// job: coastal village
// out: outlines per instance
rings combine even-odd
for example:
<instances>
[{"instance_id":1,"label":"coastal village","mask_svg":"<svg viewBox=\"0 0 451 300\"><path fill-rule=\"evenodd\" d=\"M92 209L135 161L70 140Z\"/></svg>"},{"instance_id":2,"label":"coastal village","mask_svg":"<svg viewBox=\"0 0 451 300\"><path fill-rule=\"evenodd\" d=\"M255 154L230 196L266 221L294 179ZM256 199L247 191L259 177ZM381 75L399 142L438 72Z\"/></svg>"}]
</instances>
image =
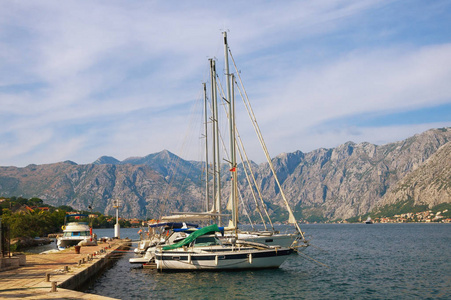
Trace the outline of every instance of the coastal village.
<instances>
[{"instance_id":1,"label":"coastal village","mask_svg":"<svg viewBox=\"0 0 451 300\"><path fill-rule=\"evenodd\" d=\"M444 209L446 210L436 212L435 214L432 210L427 211L417 212L416 213L410 212L409 213L397 214L391 217L377 217L372 219L372 223L451 223L451 218L445 216L449 209ZM345 220L338 223L352 223ZM358 221L364 223L364 219L363 221L361 217Z\"/></svg>"},{"instance_id":2,"label":"coastal village","mask_svg":"<svg viewBox=\"0 0 451 300\"><path fill-rule=\"evenodd\" d=\"M429 223L433 222L440 223L451 223L451 218L446 218L442 215L449 211L447 210L437 212L435 214L431 211L426 211L415 213L407 213L398 215L394 215L393 217L376 218L375 221L382 223L403 223L412 222Z\"/></svg>"}]
</instances>

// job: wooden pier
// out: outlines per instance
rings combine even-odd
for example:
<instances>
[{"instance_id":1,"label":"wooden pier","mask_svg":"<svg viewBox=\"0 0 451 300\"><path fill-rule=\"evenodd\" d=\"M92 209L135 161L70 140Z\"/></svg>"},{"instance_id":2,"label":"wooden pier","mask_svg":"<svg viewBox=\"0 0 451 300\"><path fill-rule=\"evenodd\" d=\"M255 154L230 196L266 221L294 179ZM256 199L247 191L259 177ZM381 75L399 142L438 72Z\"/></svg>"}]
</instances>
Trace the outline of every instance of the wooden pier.
<instances>
[{"instance_id":1,"label":"wooden pier","mask_svg":"<svg viewBox=\"0 0 451 300\"><path fill-rule=\"evenodd\" d=\"M111 264L129 248L132 243L128 240L114 239L104 243L100 243L96 246L85 246L80 248L80 253L76 253L74 247L53 253L26 255L26 264L17 268L4 270L0 270L0 298L16 299L116 299L113 298L79 292L74 290L89 284L98 274Z\"/></svg>"}]
</instances>

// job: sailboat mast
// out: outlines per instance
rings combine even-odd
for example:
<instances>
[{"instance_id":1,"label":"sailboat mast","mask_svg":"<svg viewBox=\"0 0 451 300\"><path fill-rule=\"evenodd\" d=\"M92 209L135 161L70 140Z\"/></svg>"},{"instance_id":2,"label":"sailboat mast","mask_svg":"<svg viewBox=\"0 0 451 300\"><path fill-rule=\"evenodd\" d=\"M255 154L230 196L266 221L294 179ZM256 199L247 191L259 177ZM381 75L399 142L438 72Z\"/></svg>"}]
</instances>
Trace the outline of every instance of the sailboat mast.
<instances>
[{"instance_id":1,"label":"sailboat mast","mask_svg":"<svg viewBox=\"0 0 451 300\"><path fill-rule=\"evenodd\" d=\"M230 111L231 110L230 117L231 115L231 137L233 142L231 143L232 151L232 193L232 208L233 216L235 217L232 221L235 229L238 227L238 195L237 168L236 145L236 139L235 132L236 134L235 113L235 108L234 85L234 74L231 74L230 77L232 83L231 86Z\"/></svg>"},{"instance_id":2,"label":"sailboat mast","mask_svg":"<svg viewBox=\"0 0 451 300\"><path fill-rule=\"evenodd\" d=\"M229 120L230 142L230 155L231 163L230 161L231 181L232 181L231 186L232 212L232 224L233 228L237 228L238 220L237 191L236 161L235 132L235 117L233 93L232 92L233 86L231 86L231 80L233 84L233 76L229 72L228 52L227 33L226 31L223 32L224 42L225 70L226 81L227 97L226 101L227 101L229 109Z\"/></svg>"},{"instance_id":3,"label":"sailboat mast","mask_svg":"<svg viewBox=\"0 0 451 300\"><path fill-rule=\"evenodd\" d=\"M215 63L213 59L209 59L210 63L211 86L211 90L212 112L211 116L212 126L212 133L213 145L212 150L213 160L212 165L213 171L212 169L213 181L213 195L212 212L217 212L216 209L216 201L215 201L217 187L216 189L216 154L215 150L216 138L216 133L215 128L216 130L215 113L214 115L216 101L215 103L215 99Z\"/></svg>"},{"instance_id":4,"label":"sailboat mast","mask_svg":"<svg viewBox=\"0 0 451 300\"><path fill-rule=\"evenodd\" d=\"M221 226L221 217L219 216L221 212L221 189L220 164L219 141L218 111L217 93L216 76L216 72L215 61L212 59L210 59L211 68L212 92L212 103L213 115L212 119L213 123L213 150L214 164L213 162L214 170L213 168L214 176L214 193L213 191L214 198L213 202L214 212L218 213L218 225Z\"/></svg>"},{"instance_id":5,"label":"sailboat mast","mask_svg":"<svg viewBox=\"0 0 451 300\"><path fill-rule=\"evenodd\" d=\"M205 203L206 207L205 209L206 213L210 208L209 193L209 172L208 141L208 109L207 96L207 92L206 83L203 83L204 97L204 116L205 144L205 161L206 159L205 166L205 196L206 194Z\"/></svg>"}]
</instances>

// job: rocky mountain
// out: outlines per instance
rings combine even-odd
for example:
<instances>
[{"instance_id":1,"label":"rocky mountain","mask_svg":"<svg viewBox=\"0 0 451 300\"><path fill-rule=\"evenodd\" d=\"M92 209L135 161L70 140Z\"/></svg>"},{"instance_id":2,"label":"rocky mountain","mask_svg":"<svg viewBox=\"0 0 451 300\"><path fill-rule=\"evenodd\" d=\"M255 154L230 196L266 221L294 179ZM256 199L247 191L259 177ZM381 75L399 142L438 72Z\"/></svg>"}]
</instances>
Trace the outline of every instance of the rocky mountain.
<instances>
[{"instance_id":1,"label":"rocky mountain","mask_svg":"<svg viewBox=\"0 0 451 300\"><path fill-rule=\"evenodd\" d=\"M399 142L379 146L367 143L356 144L351 141L332 149L319 149L305 154L301 152L280 155L273 160L279 179L283 180L283 187L287 197L299 216L316 216L320 218L333 219L340 218L344 219L369 212L378 204L389 188L393 186L406 175L415 170L442 146L451 140L451 128L429 130ZM266 196L280 206L282 201L274 181L270 179L270 171L267 165L263 165L259 172L260 183ZM444 198L442 202L451 202L451 198Z\"/></svg>"},{"instance_id":2,"label":"rocky mountain","mask_svg":"<svg viewBox=\"0 0 451 300\"><path fill-rule=\"evenodd\" d=\"M426 175L414 176L418 182L413 190L405 190L404 194L418 199L419 203L451 202L449 194L441 192L440 185L433 183L438 173L443 171L443 181L450 183L449 174L439 168L449 167L450 155L446 150L451 140L451 128L429 130L399 142L379 146L367 143L356 144L351 141L332 149L320 149L307 153L298 152L281 154L272 160L279 179L290 203L298 217L314 219L344 219L367 213L382 203L397 201L401 196L389 197L400 183L421 171L432 174L433 179L427 179ZM46 165L30 165L24 168L0 167L0 196L38 197L52 205L70 205L77 209L86 209L90 204L96 210L106 214L113 214L113 199L122 200L121 215L125 217L155 218L169 211L203 211L203 184L201 180L202 163L184 160L168 151L164 151L143 157L135 157L120 161L112 157L102 156L92 164L80 165L70 161ZM256 179L261 188L265 203L273 215L281 214L283 205L280 193L267 163L257 165L252 163ZM242 168L238 168L241 193L244 199L251 199L250 189L244 187L245 176ZM223 195L226 200L229 181L228 165L222 166ZM418 190L421 181L427 188ZM438 167L437 171L430 171L433 166ZM252 211L256 205L248 203ZM430 197L434 193L440 197Z\"/></svg>"},{"instance_id":3,"label":"rocky mountain","mask_svg":"<svg viewBox=\"0 0 451 300\"><path fill-rule=\"evenodd\" d=\"M35 196L54 206L68 205L78 209L88 210L89 205L93 207L94 211L99 211L105 214L114 214L113 200L119 199L121 203L121 215L128 217L135 217L158 216L161 209L170 210L197 209L197 200L200 196L195 189L179 187L177 182L173 183L166 181L164 177L147 165L138 165L126 164L122 165L106 164L99 165L97 164L79 165L67 162L47 165L30 165L24 168L8 167L0 167L0 194L6 196L21 196L27 198ZM196 185L188 180L186 186L191 187ZM163 201L163 199L170 199L170 201Z\"/></svg>"},{"instance_id":4,"label":"rocky mountain","mask_svg":"<svg viewBox=\"0 0 451 300\"><path fill-rule=\"evenodd\" d=\"M430 208L444 202L450 202L451 196L451 141L442 146L423 164L415 170L411 172L390 189L382 199L378 206L390 205L399 202L404 202L412 200L414 205L428 205Z\"/></svg>"}]
</instances>

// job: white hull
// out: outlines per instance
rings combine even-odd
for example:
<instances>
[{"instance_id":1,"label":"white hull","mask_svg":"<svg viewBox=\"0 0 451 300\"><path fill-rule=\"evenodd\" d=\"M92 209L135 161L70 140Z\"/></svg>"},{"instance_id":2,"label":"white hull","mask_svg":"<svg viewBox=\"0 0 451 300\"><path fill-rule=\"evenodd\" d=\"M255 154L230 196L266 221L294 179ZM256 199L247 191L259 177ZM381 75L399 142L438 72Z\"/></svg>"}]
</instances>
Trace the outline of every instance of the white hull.
<instances>
[{"instance_id":1,"label":"white hull","mask_svg":"<svg viewBox=\"0 0 451 300\"><path fill-rule=\"evenodd\" d=\"M161 252L157 250L155 258L158 270L227 270L250 269L277 268L285 261L292 252L291 249L282 248L274 249L264 250L249 250L213 252L206 252L200 253L181 251L166 251Z\"/></svg>"},{"instance_id":2,"label":"white hull","mask_svg":"<svg viewBox=\"0 0 451 300\"><path fill-rule=\"evenodd\" d=\"M289 248L293 246L293 242L296 238L298 234L278 234L267 236L269 235L259 235L251 233L239 233L237 237L241 240L263 244L270 246L278 246L282 247ZM135 264L142 264L151 262L155 257L156 246L148 248L144 255L138 257L130 258L128 263ZM230 237L230 238L226 235L224 238L227 240L235 239L234 237ZM162 243L162 245L168 245L163 243ZM135 248L135 253L137 252Z\"/></svg>"},{"instance_id":3,"label":"white hull","mask_svg":"<svg viewBox=\"0 0 451 300\"><path fill-rule=\"evenodd\" d=\"M81 238L62 237L57 239L57 245L59 250L63 250L66 248L77 245L81 242L85 242L91 241L91 237L89 236Z\"/></svg>"},{"instance_id":4,"label":"white hull","mask_svg":"<svg viewBox=\"0 0 451 300\"><path fill-rule=\"evenodd\" d=\"M153 260L155 256L155 252L156 248L154 245L153 247L149 247L145 253L145 254L139 257L130 258L129 261L129 263L134 264L141 264L148 263L152 260Z\"/></svg>"}]
</instances>

